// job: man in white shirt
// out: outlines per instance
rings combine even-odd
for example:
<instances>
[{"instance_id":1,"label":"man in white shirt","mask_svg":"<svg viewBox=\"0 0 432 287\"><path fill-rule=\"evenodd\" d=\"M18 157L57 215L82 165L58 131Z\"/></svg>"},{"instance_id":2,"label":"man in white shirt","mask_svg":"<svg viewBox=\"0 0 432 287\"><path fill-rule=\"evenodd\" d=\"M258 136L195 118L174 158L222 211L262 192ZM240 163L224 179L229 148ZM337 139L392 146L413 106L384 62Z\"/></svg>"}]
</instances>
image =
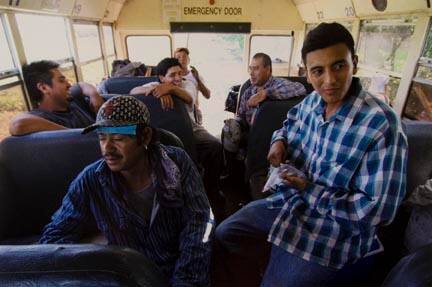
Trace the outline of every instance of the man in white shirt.
<instances>
[{"instance_id":1,"label":"man in white shirt","mask_svg":"<svg viewBox=\"0 0 432 287\"><path fill-rule=\"evenodd\" d=\"M202 124L202 113L199 107L199 91L207 99L209 99L211 95L210 91L204 83L202 76L200 75L195 67L188 65L190 64L189 51L187 48L181 47L183 48L177 48L174 53L174 57L178 59L180 64L181 64L182 72L184 79L191 82L194 86L196 95L195 110L195 119L198 124Z\"/></svg>"}]
</instances>

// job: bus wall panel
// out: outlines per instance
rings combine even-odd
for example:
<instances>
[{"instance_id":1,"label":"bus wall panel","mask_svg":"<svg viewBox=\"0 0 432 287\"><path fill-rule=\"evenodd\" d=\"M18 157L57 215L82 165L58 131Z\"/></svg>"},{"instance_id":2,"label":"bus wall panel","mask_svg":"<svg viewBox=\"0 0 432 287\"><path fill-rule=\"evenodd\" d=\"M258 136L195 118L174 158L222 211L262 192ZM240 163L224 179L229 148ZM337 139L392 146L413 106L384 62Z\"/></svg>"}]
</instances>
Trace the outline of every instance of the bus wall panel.
<instances>
[{"instance_id":1,"label":"bus wall panel","mask_svg":"<svg viewBox=\"0 0 432 287\"><path fill-rule=\"evenodd\" d=\"M67 15L71 15L74 8L75 0L0 0L0 8L4 8L16 10L27 10L45 12Z\"/></svg>"},{"instance_id":2,"label":"bus wall panel","mask_svg":"<svg viewBox=\"0 0 432 287\"><path fill-rule=\"evenodd\" d=\"M304 22L309 23L314 23L318 22L318 20L317 13L314 4L315 3L309 2L305 3L300 3L296 6Z\"/></svg>"},{"instance_id":3,"label":"bus wall panel","mask_svg":"<svg viewBox=\"0 0 432 287\"><path fill-rule=\"evenodd\" d=\"M100 19L104 17L105 13L109 0L94 0L90 1L86 0L76 0L72 16L76 18Z\"/></svg>"},{"instance_id":4,"label":"bus wall panel","mask_svg":"<svg viewBox=\"0 0 432 287\"><path fill-rule=\"evenodd\" d=\"M108 3L103 20L106 22L112 22L116 21L119 15L125 0L110 0Z\"/></svg>"},{"instance_id":5,"label":"bus wall panel","mask_svg":"<svg viewBox=\"0 0 432 287\"><path fill-rule=\"evenodd\" d=\"M236 1L226 0L217 0L213 1L193 0L130 0L125 2L118 18L117 25L117 29L130 30L140 30L145 29L152 30L169 30L169 22L253 22L252 30L264 30L268 29L277 30L301 30L304 24L297 9L292 1L270 0L240 0Z\"/></svg>"},{"instance_id":6,"label":"bus wall panel","mask_svg":"<svg viewBox=\"0 0 432 287\"><path fill-rule=\"evenodd\" d=\"M362 17L366 16L379 15L398 14L402 13L423 12L428 10L432 12L431 8L427 8L427 0L412 0L408 1L404 0L387 0L387 7L385 11L381 12L375 9L373 5L371 0L366 1L364 0L352 0L354 5L357 16Z\"/></svg>"},{"instance_id":7,"label":"bus wall panel","mask_svg":"<svg viewBox=\"0 0 432 287\"><path fill-rule=\"evenodd\" d=\"M356 16L353 4L351 0L320 0L314 2L316 12L316 16L318 20L331 19L344 19L355 18Z\"/></svg>"}]
</instances>

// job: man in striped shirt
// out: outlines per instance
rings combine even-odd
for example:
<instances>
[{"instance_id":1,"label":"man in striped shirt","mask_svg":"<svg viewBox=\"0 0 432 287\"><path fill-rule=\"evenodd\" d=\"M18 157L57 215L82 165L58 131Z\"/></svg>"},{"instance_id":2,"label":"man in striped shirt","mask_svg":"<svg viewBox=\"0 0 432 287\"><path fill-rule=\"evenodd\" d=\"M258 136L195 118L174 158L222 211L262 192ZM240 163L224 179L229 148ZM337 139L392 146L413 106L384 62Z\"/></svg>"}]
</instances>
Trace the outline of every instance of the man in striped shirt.
<instances>
[{"instance_id":1,"label":"man in striped shirt","mask_svg":"<svg viewBox=\"0 0 432 287\"><path fill-rule=\"evenodd\" d=\"M354 53L354 42L351 35L342 25L335 23L322 23L307 35L302 50L302 57L306 67L308 80L315 90L300 103L289 111L282 128L274 133L268 159L273 166L278 166L287 159L304 173L306 178L289 173L282 174L283 182L276 187L276 193L269 198L251 203L220 225L216 232L217 241L230 253L243 252L239 246L244 246L241 241L243 237L266 238L271 244L271 253L261 286L333 286L340 283L349 268L364 276L368 270L362 269L381 247L376 234L378 227L391 223L405 194L407 154L407 141L398 118L388 105L362 90L359 80L353 77L357 69L357 57Z\"/></svg>"},{"instance_id":2,"label":"man in striped shirt","mask_svg":"<svg viewBox=\"0 0 432 287\"><path fill-rule=\"evenodd\" d=\"M143 253L148 259L156 264L172 286L207 286L209 282L209 273L211 242L214 219L199 175L192 161L182 149L161 144L156 140L155 131L150 125L150 115L145 105L130 95L110 98L99 110L95 124L86 128L84 133L96 128L103 158L85 168L71 184L59 210L52 216L52 222L46 225L40 243L78 243L90 226L98 230L105 236L108 244L129 247Z\"/></svg>"}]
</instances>

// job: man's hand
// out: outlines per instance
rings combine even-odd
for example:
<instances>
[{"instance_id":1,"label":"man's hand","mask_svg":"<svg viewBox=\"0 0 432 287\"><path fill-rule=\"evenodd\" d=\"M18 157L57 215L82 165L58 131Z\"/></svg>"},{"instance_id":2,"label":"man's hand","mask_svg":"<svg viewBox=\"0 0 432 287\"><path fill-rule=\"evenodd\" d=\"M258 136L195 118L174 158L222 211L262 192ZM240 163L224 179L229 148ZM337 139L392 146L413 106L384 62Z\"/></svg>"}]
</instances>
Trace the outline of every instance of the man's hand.
<instances>
[{"instance_id":1,"label":"man's hand","mask_svg":"<svg viewBox=\"0 0 432 287\"><path fill-rule=\"evenodd\" d=\"M285 160L286 156L286 151L284 143L282 141L278 140L273 143L270 148L267 158L269 162L270 162L272 166L277 167Z\"/></svg>"},{"instance_id":2,"label":"man's hand","mask_svg":"<svg viewBox=\"0 0 432 287\"><path fill-rule=\"evenodd\" d=\"M159 98L161 102L162 109L166 111L174 108L174 103L172 98L171 95L163 95L159 97Z\"/></svg>"},{"instance_id":3,"label":"man's hand","mask_svg":"<svg viewBox=\"0 0 432 287\"><path fill-rule=\"evenodd\" d=\"M302 191L308 186L309 182L304 178L294 175L291 174L287 172L283 173L280 176L285 184L298 190L298 191Z\"/></svg>"},{"instance_id":4,"label":"man's hand","mask_svg":"<svg viewBox=\"0 0 432 287\"><path fill-rule=\"evenodd\" d=\"M97 90L95 86L88 83L82 82L78 83L82 91L83 95L88 96L90 100L90 106L96 114L104 102L104 100L100 95Z\"/></svg>"},{"instance_id":5,"label":"man's hand","mask_svg":"<svg viewBox=\"0 0 432 287\"><path fill-rule=\"evenodd\" d=\"M156 86L153 90L153 95L157 98L159 98L166 95L172 94L172 90L174 86L173 84L167 83L161 83L160 85Z\"/></svg>"},{"instance_id":6,"label":"man's hand","mask_svg":"<svg viewBox=\"0 0 432 287\"><path fill-rule=\"evenodd\" d=\"M264 89L260 89L257 93L250 97L248 101L247 102L248 107L253 108L258 106L259 104L260 103L264 101L267 97L266 91Z\"/></svg>"}]
</instances>

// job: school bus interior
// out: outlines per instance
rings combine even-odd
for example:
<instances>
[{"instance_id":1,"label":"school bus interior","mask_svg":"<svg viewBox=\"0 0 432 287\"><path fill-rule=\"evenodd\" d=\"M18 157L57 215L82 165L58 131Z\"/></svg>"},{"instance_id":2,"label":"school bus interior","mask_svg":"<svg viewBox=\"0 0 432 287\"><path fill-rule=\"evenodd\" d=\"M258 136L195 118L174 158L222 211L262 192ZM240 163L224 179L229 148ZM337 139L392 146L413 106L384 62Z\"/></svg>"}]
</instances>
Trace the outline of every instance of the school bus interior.
<instances>
[{"instance_id":1,"label":"school bus interior","mask_svg":"<svg viewBox=\"0 0 432 287\"><path fill-rule=\"evenodd\" d=\"M367 1L363 0L246 0L231 1L163 0L36 0L32 1L0 0L0 285L20 287L23 281L39 286L166 286L150 263L137 252L125 248L97 245L36 245L43 227L60 204L70 182L84 167L101 156L96 134L81 135L81 130L42 132L18 137L9 135L8 123L17 114L33 108L23 81L21 65L43 59L58 61L62 72L72 83L83 81L98 85L104 81L107 99L114 94L128 94L132 88L156 80L156 77L128 77L110 78L113 59L129 59L154 67L163 57L171 57L175 48L184 46L191 50L191 64L197 67L212 93L211 100L200 100L205 126L212 134L219 136L225 119L234 116L224 110L225 97L231 86L242 84L238 98L249 83L247 72L249 61L256 52L266 52L272 57L273 75L304 83L309 94L313 89L305 77L301 54L302 43L306 34L321 22L340 22L350 31L355 41L359 62L357 74L364 88L391 105L404 124L409 144L407 179L407 194L432 177L432 12L430 1L418 0ZM265 101L259 108L249 135L248 159L237 182L225 183L233 193L226 196L233 201L234 210L247 201L262 197L261 186L265 182L268 165L266 158L272 133L281 126L288 110L303 98L282 101ZM413 254L408 254L403 245L403 236L410 210L403 204L394 222L380 231L385 248L375 273L366 286L421 286L432 279L424 275L431 270L416 270L419 261L431 259L432 244ZM175 98L175 109L165 113L157 99L140 95L139 99L149 107L153 124L160 129L161 142L183 147L193 160L197 159L190 120L184 103ZM399 272L413 272L412 282L401 282L398 278Z\"/></svg>"}]
</instances>

